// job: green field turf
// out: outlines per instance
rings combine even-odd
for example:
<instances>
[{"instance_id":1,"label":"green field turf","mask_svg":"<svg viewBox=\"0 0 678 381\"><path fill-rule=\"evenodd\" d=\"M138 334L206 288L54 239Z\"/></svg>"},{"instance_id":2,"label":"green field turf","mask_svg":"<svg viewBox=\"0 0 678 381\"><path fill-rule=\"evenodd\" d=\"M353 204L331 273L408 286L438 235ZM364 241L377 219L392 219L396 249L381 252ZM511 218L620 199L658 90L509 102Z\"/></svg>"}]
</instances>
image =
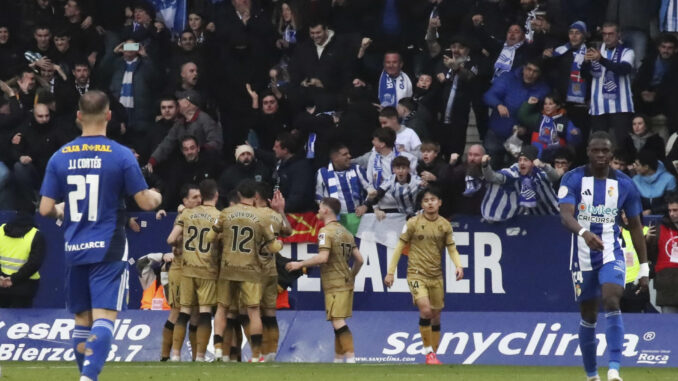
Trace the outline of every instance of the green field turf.
<instances>
[{"instance_id":1,"label":"green field turf","mask_svg":"<svg viewBox=\"0 0 678 381\"><path fill-rule=\"evenodd\" d=\"M165 363L110 363L106 365L100 379L102 381L135 381L140 380L179 381L244 380L248 381L271 380L319 381L332 380L350 381L365 380L457 380L465 381L486 380L557 381L586 380L583 371L580 367L538 367L459 365L428 366L421 365L373 364L313 364L307 363L225 364ZM1 380L41 381L78 380L77 370L74 364L67 363L9 362L1 362L2 372ZM621 375L627 381L674 381L678 379L678 370L667 368L623 368ZM601 369L602 380L605 381L606 369Z\"/></svg>"}]
</instances>

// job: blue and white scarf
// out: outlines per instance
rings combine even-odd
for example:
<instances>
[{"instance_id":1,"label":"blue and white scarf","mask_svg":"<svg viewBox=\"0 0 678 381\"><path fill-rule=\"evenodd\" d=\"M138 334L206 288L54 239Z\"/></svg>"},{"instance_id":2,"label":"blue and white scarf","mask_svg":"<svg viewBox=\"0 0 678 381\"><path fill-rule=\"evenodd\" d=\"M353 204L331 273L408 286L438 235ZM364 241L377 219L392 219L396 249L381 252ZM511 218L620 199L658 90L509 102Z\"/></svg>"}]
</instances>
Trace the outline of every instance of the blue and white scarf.
<instances>
[{"instance_id":1,"label":"blue and white scarf","mask_svg":"<svg viewBox=\"0 0 678 381\"><path fill-rule=\"evenodd\" d=\"M380 186L383 180L383 169L381 161L382 161L382 155L376 152L373 164L374 176L375 176L374 180L373 185L376 188ZM395 146L393 149L394 157L398 157L400 154L397 148Z\"/></svg>"},{"instance_id":2,"label":"blue and white scarf","mask_svg":"<svg viewBox=\"0 0 678 381\"><path fill-rule=\"evenodd\" d=\"M607 100L614 100L619 98L619 76L611 70L605 70L604 80L602 89L603 93L603 98ZM601 48L601 53L605 58L614 63L620 63L624 47L620 42L613 50L609 50L604 44ZM603 65L598 61L594 61L592 64L592 73L602 73Z\"/></svg>"},{"instance_id":3,"label":"blue and white scarf","mask_svg":"<svg viewBox=\"0 0 678 381\"><path fill-rule=\"evenodd\" d=\"M584 104L585 100L586 90L588 86L587 82L581 75L581 68L584 61L586 50L586 45L582 44L579 49L573 50L573 61L571 67L566 100L569 102ZM553 57L557 57L562 55L573 49L572 48L571 43L565 44L554 49Z\"/></svg>"},{"instance_id":4,"label":"blue and white scarf","mask_svg":"<svg viewBox=\"0 0 678 381\"><path fill-rule=\"evenodd\" d=\"M119 101L123 107L129 110L134 108L134 95L133 80L134 74L139 64L139 58L137 58L130 62L125 61L125 71L123 75L122 84L120 92L120 96Z\"/></svg>"},{"instance_id":5,"label":"blue and white scarf","mask_svg":"<svg viewBox=\"0 0 678 381\"><path fill-rule=\"evenodd\" d=\"M515 58L516 51L523 45L525 41L522 41L511 46L509 46L505 43L499 56L496 61L494 65L494 69L493 81L497 78L503 74L508 72L512 69Z\"/></svg>"},{"instance_id":6,"label":"blue and white scarf","mask_svg":"<svg viewBox=\"0 0 678 381\"><path fill-rule=\"evenodd\" d=\"M348 213L354 213L362 198L363 189L359 179L358 171L360 171L359 167L355 164L345 171L335 172L331 162L327 168L321 168L320 172L329 197L343 200L339 196L339 190L341 190L346 209Z\"/></svg>"},{"instance_id":7,"label":"blue and white scarf","mask_svg":"<svg viewBox=\"0 0 678 381\"><path fill-rule=\"evenodd\" d=\"M382 71L379 82L378 95L379 100L382 107L390 106L395 107L399 99L404 97L411 96L412 92L412 84L409 78L402 71L397 77L393 78L384 71Z\"/></svg>"}]
</instances>

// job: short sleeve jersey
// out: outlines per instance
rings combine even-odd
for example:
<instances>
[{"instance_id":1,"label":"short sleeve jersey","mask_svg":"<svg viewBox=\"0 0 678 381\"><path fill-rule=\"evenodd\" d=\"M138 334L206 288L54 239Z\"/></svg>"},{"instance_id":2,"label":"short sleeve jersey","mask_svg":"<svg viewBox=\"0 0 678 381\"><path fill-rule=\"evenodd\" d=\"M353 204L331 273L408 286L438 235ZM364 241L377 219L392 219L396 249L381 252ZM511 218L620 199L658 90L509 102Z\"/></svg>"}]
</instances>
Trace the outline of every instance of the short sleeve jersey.
<instances>
[{"instance_id":1,"label":"short sleeve jersey","mask_svg":"<svg viewBox=\"0 0 678 381\"><path fill-rule=\"evenodd\" d=\"M125 211L125 198L148 188L136 158L128 148L103 136L83 136L75 139L55 152L48 162L40 193L59 202L65 200L64 221L65 258L68 265L76 265L125 260L127 259L125 227L127 218Z\"/></svg>"},{"instance_id":2,"label":"short sleeve jersey","mask_svg":"<svg viewBox=\"0 0 678 381\"><path fill-rule=\"evenodd\" d=\"M277 212L270 208L259 208L260 212L266 219L266 224L270 224L273 228L274 233L276 237L280 236L283 226L282 216ZM277 276L277 270L276 266L275 253L261 253L260 258L262 265L263 275L268 276Z\"/></svg>"},{"instance_id":3,"label":"short sleeve jersey","mask_svg":"<svg viewBox=\"0 0 678 381\"><path fill-rule=\"evenodd\" d=\"M320 229L318 236L319 251L325 249L329 250L329 256L328 261L320 266L322 288L326 292L341 291L353 289L354 282L349 265L349 261L352 255L352 251L356 246L354 236L343 226L337 222L333 222Z\"/></svg>"},{"instance_id":4,"label":"short sleeve jersey","mask_svg":"<svg viewBox=\"0 0 678 381\"><path fill-rule=\"evenodd\" d=\"M589 271L598 269L604 264L612 261L624 259L624 254L618 239L620 232L621 210L625 211L628 217L640 216L642 208L639 192L631 179L620 171L610 170L607 179L594 178L588 166L581 166L567 173L563 177L558 193L559 203L574 205L575 209L574 217L582 227L601 237L604 247L603 251L591 250L582 237L577 237L573 241L572 253L571 264L573 270Z\"/></svg>"},{"instance_id":5,"label":"short sleeve jersey","mask_svg":"<svg viewBox=\"0 0 678 381\"><path fill-rule=\"evenodd\" d=\"M239 204L222 210L217 223L213 228L221 237L222 249L221 264L219 278L229 280L238 281L261 282L262 270L262 265L259 254L262 247L267 243L275 239L274 228L260 209L253 206Z\"/></svg>"},{"instance_id":6,"label":"short sleeve jersey","mask_svg":"<svg viewBox=\"0 0 678 381\"><path fill-rule=\"evenodd\" d=\"M444 218L439 216L435 221L428 220L422 213L408 220L400 237L400 240L409 245L408 264L407 276L422 276L426 278L437 278L442 276L442 253L444 248L450 245L454 245L453 232L450 222Z\"/></svg>"},{"instance_id":7,"label":"short sleeve jersey","mask_svg":"<svg viewBox=\"0 0 678 381\"><path fill-rule=\"evenodd\" d=\"M181 215L177 218L176 225L183 227L182 264L183 275L188 277L217 280L219 267L218 258L218 254L214 248L213 243L207 241L207 235L219 216L219 210L212 206L201 205L191 209L184 210Z\"/></svg>"}]
</instances>

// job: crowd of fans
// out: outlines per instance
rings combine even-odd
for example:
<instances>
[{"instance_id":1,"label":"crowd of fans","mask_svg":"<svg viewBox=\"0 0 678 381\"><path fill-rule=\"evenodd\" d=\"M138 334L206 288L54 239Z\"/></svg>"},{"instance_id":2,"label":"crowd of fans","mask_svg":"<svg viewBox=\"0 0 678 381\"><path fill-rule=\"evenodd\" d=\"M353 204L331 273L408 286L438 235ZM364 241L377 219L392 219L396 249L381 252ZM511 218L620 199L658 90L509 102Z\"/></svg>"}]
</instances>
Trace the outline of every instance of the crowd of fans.
<instances>
[{"instance_id":1,"label":"crowd of fans","mask_svg":"<svg viewBox=\"0 0 678 381\"><path fill-rule=\"evenodd\" d=\"M608 130L616 142L615 165L632 176L642 195L646 215L666 212L665 194L676 188L674 161L678 160L674 133L678 124L678 33L678 1L504 0L189 0L185 30L173 30L149 0L1 0L0 13L0 209L34 209L46 164L52 153L79 133L75 120L78 98L90 88L109 93L113 114L108 126L108 136L134 149L150 185L163 193L163 209L174 210L179 203L181 186L208 178L217 179L223 198L245 177L268 183L282 191L288 212L312 211L321 197L334 195L342 201L342 213L414 213L417 192L431 183L444 189L443 215L480 214L491 222L521 214L553 214L559 179L566 170L585 161L585 142L591 131ZM477 127L482 144L471 145L466 136L470 123ZM496 208L502 198L518 200L504 211Z\"/></svg>"}]
</instances>

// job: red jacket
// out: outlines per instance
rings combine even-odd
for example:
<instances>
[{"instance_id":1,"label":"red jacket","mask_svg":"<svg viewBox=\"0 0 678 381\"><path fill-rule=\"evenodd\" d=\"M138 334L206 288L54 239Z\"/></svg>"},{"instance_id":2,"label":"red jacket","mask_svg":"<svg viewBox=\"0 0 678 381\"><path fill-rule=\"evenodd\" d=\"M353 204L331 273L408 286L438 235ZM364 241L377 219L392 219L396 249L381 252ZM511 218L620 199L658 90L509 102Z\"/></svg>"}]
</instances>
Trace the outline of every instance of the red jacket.
<instances>
[{"instance_id":1,"label":"red jacket","mask_svg":"<svg viewBox=\"0 0 678 381\"><path fill-rule=\"evenodd\" d=\"M655 266L655 271L658 272L666 268L678 268L678 230L668 227L664 224L661 224L659 229L657 262Z\"/></svg>"}]
</instances>

